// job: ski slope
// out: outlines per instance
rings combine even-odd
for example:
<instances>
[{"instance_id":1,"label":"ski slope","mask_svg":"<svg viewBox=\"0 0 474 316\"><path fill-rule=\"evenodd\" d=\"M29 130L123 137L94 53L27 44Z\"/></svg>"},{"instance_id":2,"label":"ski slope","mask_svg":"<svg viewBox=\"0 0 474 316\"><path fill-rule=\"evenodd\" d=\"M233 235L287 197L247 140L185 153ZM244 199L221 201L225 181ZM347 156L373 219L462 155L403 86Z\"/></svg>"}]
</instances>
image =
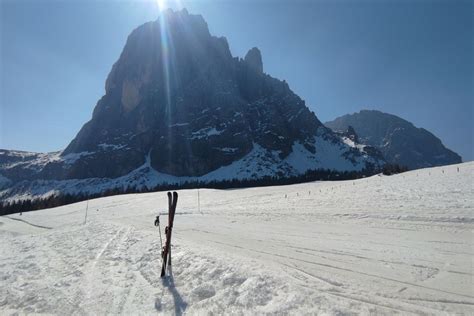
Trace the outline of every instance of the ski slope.
<instances>
[{"instance_id":1,"label":"ski slope","mask_svg":"<svg viewBox=\"0 0 474 316\"><path fill-rule=\"evenodd\" d=\"M172 276L163 280L159 277L161 265L158 230L153 224L156 213L166 213L167 201L165 192L125 195L88 201L87 223L84 224L87 201L52 209L0 217L0 314L27 313L48 313L65 315L90 314L247 314L313 314L336 315L349 313L368 314L474 314L473 258L474 200L473 178L474 162L456 165L419 170L392 176L375 176L355 181L317 182L286 186L229 190L199 189L200 209L197 190L180 190L173 234L172 263ZM163 234L167 215L161 217Z\"/></svg>"}]
</instances>

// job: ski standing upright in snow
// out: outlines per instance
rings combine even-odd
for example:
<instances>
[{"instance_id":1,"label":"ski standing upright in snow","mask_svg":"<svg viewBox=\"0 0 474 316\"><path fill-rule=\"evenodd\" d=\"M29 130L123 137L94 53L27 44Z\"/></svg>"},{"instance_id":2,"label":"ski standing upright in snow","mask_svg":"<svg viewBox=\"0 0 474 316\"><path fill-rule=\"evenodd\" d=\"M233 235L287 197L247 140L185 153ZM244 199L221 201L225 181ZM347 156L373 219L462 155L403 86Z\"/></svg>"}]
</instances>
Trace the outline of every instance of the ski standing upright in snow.
<instances>
[{"instance_id":1,"label":"ski standing upright in snow","mask_svg":"<svg viewBox=\"0 0 474 316\"><path fill-rule=\"evenodd\" d=\"M177 192L172 192L174 193L168 192L168 202L169 206L168 219L168 225L165 229L165 236L166 234L165 244L162 250L162 264L161 277L164 277L165 275L167 265L171 267L171 241L172 231L178 196Z\"/></svg>"}]
</instances>

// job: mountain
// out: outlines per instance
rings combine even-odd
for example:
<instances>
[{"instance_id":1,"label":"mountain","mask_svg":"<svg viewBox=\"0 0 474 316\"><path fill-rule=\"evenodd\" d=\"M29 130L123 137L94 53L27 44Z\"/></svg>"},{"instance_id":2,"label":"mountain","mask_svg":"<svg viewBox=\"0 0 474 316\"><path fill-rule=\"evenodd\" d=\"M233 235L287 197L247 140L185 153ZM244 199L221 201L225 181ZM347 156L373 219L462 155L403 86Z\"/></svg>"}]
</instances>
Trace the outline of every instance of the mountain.
<instances>
[{"instance_id":1,"label":"mountain","mask_svg":"<svg viewBox=\"0 0 474 316\"><path fill-rule=\"evenodd\" d=\"M212 36L204 19L199 15L191 15L185 9L177 12L168 9L158 20L141 25L131 33L118 60L113 66L105 84L105 95L98 101L90 121L86 123L64 151L42 154L6 150L0 152L0 174L13 184L23 181L18 192L30 191L39 187L58 188L73 180L76 187L79 180L81 190L92 190L90 182L106 186L140 186L144 182L149 184L182 182L191 179L206 181L237 179L256 179L267 176L286 177L303 174L307 171L321 168L342 171L364 170L381 166L385 161L364 147L347 143L319 121L315 114L309 110L304 101L291 90L286 82L274 78L264 72L261 51L257 48L251 48L244 58L232 57L226 38Z\"/></svg>"},{"instance_id":2,"label":"mountain","mask_svg":"<svg viewBox=\"0 0 474 316\"><path fill-rule=\"evenodd\" d=\"M339 117L332 121L324 123L326 126L337 132L341 132L345 131L349 128L357 134L360 143L378 148L383 155L387 162L405 166L410 169L414 169L459 163L463 162L460 156L443 145L440 139L425 129L416 127L411 123L397 116L374 110L363 110L358 113L350 114Z\"/></svg>"}]
</instances>

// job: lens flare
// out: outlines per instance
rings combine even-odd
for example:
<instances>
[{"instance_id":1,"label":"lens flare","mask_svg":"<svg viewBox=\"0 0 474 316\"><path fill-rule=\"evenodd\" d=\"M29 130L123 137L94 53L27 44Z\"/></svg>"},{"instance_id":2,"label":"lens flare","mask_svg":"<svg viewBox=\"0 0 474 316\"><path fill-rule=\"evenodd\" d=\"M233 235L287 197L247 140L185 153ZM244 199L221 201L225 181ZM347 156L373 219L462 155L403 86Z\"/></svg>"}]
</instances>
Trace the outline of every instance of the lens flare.
<instances>
[{"instance_id":1,"label":"lens flare","mask_svg":"<svg viewBox=\"0 0 474 316\"><path fill-rule=\"evenodd\" d=\"M158 6L159 10L163 10L165 8L165 4L166 0L155 0Z\"/></svg>"}]
</instances>

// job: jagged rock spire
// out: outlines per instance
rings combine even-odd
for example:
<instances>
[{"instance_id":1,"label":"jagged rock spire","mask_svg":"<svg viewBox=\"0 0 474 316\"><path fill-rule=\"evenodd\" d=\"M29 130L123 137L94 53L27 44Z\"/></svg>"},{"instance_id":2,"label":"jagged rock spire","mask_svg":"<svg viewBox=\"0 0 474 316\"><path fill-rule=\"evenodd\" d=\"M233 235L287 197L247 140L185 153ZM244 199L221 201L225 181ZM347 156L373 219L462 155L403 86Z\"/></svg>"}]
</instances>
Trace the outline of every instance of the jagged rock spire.
<instances>
[{"instance_id":1,"label":"jagged rock spire","mask_svg":"<svg viewBox=\"0 0 474 316\"><path fill-rule=\"evenodd\" d=\"M263 73L263 65L262 58L260 50L256 47L254 47L248 51L244 59L244 60L250 68L254 70L259 73Z\"/></svg>"}]
</instances>

